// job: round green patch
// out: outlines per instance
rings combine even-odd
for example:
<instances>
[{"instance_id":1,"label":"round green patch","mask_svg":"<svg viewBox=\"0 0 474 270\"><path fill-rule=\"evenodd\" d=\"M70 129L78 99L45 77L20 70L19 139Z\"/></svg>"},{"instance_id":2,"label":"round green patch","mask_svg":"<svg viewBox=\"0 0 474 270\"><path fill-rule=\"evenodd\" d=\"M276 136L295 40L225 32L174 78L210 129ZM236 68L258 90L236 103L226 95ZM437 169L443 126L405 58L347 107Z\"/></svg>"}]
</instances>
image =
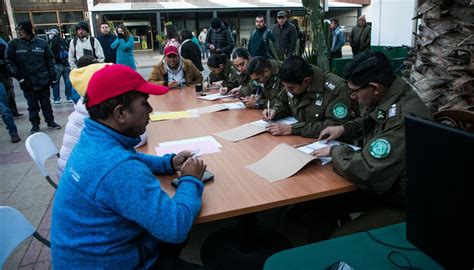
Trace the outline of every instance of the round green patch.
<instances>
[{"instance_id":1,"label":"round green patch","mask_svg":"<svg viewBox=\"0 0 474 270\"><path fill-rule=\"evenodd\" d=\"M332 111L334 115L337 119L343 119L347 117L348 113L348 109L346 105L342 103L338 103L334 105Z\"/></svg>"},{"instance_id":2,"label":"round green patch","mask_svg":"<svg viewBox=\"0 0 474 270\"><path fill-rule=\"evenodd\" d=\"M391 146L387 139L381 138L379 138L381 139L377 139L370 144L370 148L369 151L372 156L377 159L381 159L387 157L389 154L391 150Z\"/></svg>"}]
</instances>

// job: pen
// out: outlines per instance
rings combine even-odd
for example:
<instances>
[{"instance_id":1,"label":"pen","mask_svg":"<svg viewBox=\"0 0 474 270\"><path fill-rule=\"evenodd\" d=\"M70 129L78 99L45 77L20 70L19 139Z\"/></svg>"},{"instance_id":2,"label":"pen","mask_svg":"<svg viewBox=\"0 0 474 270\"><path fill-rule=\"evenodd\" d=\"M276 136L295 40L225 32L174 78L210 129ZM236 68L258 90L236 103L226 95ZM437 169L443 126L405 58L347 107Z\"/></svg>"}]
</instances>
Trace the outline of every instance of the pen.
<instances>
[{"instance_id":1,"label":"pen","mask_svg":"<svg viewBox=\"0 0 474 270\"><path fill-rule=\"evenodd\" d=\"M266 112L268 118L270 115L270 102L271 101L267 100L267 114Z\"/></svg>"}]
</instances>

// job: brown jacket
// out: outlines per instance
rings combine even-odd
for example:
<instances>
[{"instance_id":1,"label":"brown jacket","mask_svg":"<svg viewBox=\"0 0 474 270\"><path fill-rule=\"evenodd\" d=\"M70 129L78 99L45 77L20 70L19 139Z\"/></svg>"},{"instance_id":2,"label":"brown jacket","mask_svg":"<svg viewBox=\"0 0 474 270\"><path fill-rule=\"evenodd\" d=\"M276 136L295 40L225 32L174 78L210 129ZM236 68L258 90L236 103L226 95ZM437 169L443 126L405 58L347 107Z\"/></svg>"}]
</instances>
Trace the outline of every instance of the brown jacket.
<instances>
[{"instance_id":1,"label":"brown jacket","mask_svg":"<svg viewBox=\"0 0 474 270\"><path fill-rule=\"evenodd\" d=\"M199 84L203 84L203 77L201 73L190 60L181 58L182 61L185 79L186 85ZM165 67L165 62L163 58L158 64L153 66L153 69L147 81L157 84L162 85L168 85L167 74Z\"/></svg>"}]
</instances>

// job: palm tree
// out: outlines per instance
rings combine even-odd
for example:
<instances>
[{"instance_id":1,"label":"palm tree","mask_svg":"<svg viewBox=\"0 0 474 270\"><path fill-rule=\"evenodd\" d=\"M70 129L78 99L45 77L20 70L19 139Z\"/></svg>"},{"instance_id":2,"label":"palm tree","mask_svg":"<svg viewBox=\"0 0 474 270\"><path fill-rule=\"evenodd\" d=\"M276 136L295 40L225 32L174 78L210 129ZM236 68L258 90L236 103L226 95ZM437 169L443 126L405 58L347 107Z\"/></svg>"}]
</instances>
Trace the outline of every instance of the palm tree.
<instances>
[{"instance_id":1,"label":"palm tree","mask_svg":"<svg viewBox=\"0 0 474 270\"><path fill-rule=\"evenodd\" d=\"M329 65L327 51L326 41L323 29L322 22L322 15L321 11L320 0L302 0L306 15L309 20L312 30L313 34L312 39L312 48L310 54L314 53L317 56L313 56L317 62L315 64L324 71L329 71ZM302 55L305 57L305 54Z\"/></svg>"},{"instance_id":2,"label":"palm tree","mask_svg":"<svg viewBox=\"0 0 474 270\"><path fill-rule=\"evenodd\" d=\"M474 0L418 0L417 10L418 14L415 18L420 19L415 50L416 55L410 75L410 81L416 91L433 112L449 108L474 109L474 19Z\"/></svg>"}]
</instances>

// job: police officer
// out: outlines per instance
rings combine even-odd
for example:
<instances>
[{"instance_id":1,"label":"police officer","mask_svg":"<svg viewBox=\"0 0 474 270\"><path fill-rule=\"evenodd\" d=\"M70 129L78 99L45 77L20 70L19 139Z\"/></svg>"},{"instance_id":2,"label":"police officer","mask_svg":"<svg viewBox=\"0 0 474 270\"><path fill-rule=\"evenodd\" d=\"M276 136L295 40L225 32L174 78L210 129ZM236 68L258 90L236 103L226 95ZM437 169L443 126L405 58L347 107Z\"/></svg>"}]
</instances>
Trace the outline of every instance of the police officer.
<instances>
[{"instance_id":1,"label":"police officer","mask_svg":"<svg viewBox=\"0 0 474 270\"><path fill-rule=\"evenodd\" d=\"M231 56L232 60L232 64L231 73L229 77L228 87L221 88L221 94L230 94L236 96L246 96L242 93L248 93L248 89L251 79L247 71L247 67L250 60L250 54L246 48L238 48L233 51Z\"/></svg>"},{"instance_id":2,"label":"police officer","mask_svg":"<svg viewBox=\"0 0 474 270\"><path fill-rule=\"evenodd\" d=\"M366 51L356 56L346 67L345 74L352 98L358 101L360 105L367 107L367 115L339 126L328 127L321 132L320 139L334 140L344 135L354 140L364 139L362 152L357 152L345 145L324 148L312 154L318 157L331 156L335 169L363 192L365 202L370 195L372 203L365 203L364 214L341 228L339 235L362 229L368 229L368 224L377 225L385 225L403 221L406 204L405 138L404 117L408 115L431 119L431 114L423 102L404 80L394 75L388 58L383 53ZM351 202L351 206L358 205L359 201Z\"/></svg>"},{"instance_id":3,"label":"police officer","mask_svg":"<svg viewBox=\"0 0 474 270\"><path fill-rule=\"evenodd\" d=\"M280 62L268 59L264 57L258 56L251 58L246 71L250 74L251 80L247 89L244 89L248 92L241 92L241 95L244 96L243 102L246 108L255 109L262 109L266 107L269 101L272 107L276 96L280 94L283 87L279 78Z\"/></svg>"},{"instance_id":4,"label":"police officer","mask_svg":"<svg viewBox=\"0 0 474 270\"><path fill-rule=\"evenodd\" d=\"M330 125L342 124L349 120L350 116L350 101L347 86L344 80L336 75L329 73L324 74L322 70L305 62L300 56L291 56L283 62L280 71L280 78L286 90L286 94L279 95L276 99L274 107L263 111L263 119L269 121L286 117L291 116L295 117L299 122L291 125L283 124L272 124L268 126L267 131L273 135L301 135L307 137L318 137L321 131L326 127Z\"/></svg>"}]
</instances>

